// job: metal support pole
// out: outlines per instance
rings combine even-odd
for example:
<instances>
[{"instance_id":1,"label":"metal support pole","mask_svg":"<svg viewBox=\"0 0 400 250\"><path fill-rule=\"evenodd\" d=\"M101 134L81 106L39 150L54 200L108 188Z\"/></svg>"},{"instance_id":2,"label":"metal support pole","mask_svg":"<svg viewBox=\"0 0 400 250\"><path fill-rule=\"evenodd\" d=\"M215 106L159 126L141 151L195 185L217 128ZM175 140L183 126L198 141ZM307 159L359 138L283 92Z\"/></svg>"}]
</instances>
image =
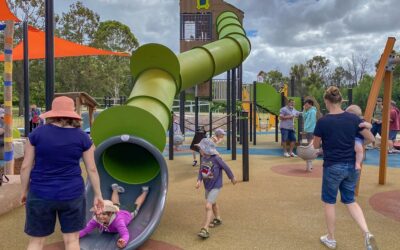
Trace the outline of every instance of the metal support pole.
<instances>
[{"instance_id":1,"label":"metal support pole","mask_svg":"<svg viewBox=\"0 0 400 250\"><path fill-rule=\"evenodd\" d=\"M249 139L250 143L252 140L252 136L253 124L252 126L253 122L253 105L250 101L250 106L249 110L250 112L249 117L250 115L249 122L249 126L250 130L249 135Z\"/></svg>"},{"instance_id":2,"label":"metal support pole","mask_svg":"<svg viewBox=\"0 0 400 250\"><path fill-rule=\"evenodd\" d=\"M169 160L173 160L174 158L174 127L173 129L174 125L174 121L173 116L171 119L171 124L169 130ZM172 114L170 115L172 116Z\"/></svg>"},{"instance_id":3,"label":"metal support pole","mask_svg":"<svg viewBox=\"0 0 400 250\"><path fill-rule=\"evenodd\" d=\"M298 118L298 143L301 144L302 140L301 136L304 129L303 122L303 117L301 114ZM304 97L301 97L301 107L305 106L304 105Z\"/></svg>"},{"instance_id":4,"label":"metal support pole","mask_svg":"<svg viewBox=\"0 0 400 250\"><path fill-rule=\"evenodd\" d=\"M28 37L28 25L27 21L23 21L23 37L24 59L23 63L24 75L24 133L25 137L28 137L30 130L30 123L29 119L30 107L30 99L29 78L29 64Z\"/></svg>"},{"instance_id":5,"label":"metal support pole","mask_svg":"<svg viewBox=\"0 0 400 250\"><path fill-rule=\"evenodd\" d=\"M353 89L351 88L349 88L348 91L347 95L348 93L348 105L352 105L353 103Z\"/></svg>"},{"instance_id":6,"label":"metal support pole","mask_svg":"<svg viewBox=\"0 0 400 250\"><path fill-rule=\"evenodd\" d=\"M209 114L209 135L211 138L213 129L212 118L212 107L211 107L213 99L212 83L212 79L210 79L209 82L209 99L210 103Z\"/></svg>"},{"instance_id":7,"label":"metal support pole","mask_svg":"<svg viewBox=\"0 0 400 250\"><path fill-rule=\"evenodd\" d=\"M290 82L291 94L290 92L291 96L295 96L295 92L294 94L295 90L295 80L294 76L292 76Z\"/></svg>"},{"instance_id":8,"label":"metal support pole","mask_svg":"<svg viewBox=\"0 0 400 250\"><path fill-rule=\"evenodd\" d=\"M257 105L257 98L256 83L254 80L253 85L253 145L256 145L256 141L257 123L257 113L256 109Z\"/></svg>"},{"instance_id":9,"label":"metal support pole","mask_svg":"<svg viewBox=\"0 0 400 250\"><path fill-rule=\"evenodd\" d=\"M45 41L46 51L46 93L46 109L47 111L51 109L52 102L54 94L54 36L54 4L53 0L45 0L45 25L46 37Z\"/></svg>"},{"instance_id":10,"label":"metal support pole","mask_svg":"<svg viewBox=\"0 0 400 250\"><path fill-rule=\"evenodd\" d=\"M279 132L279 117L277 116L275 116L275 142L278 142Z\"/></svg>"},{"instance_id":11,"label":"metal support pole","mask_svg":"<svg viewBox=\"0 0 400 250\"><path fill-rule=\"evenodd\" d=\"M232 154L232 160L236 160L236 139L237 135L236 126L236 84L236 71L234 68L232 71L231 69L232 75L232 95L231 99L232 115Z\"/></svg>"},{"instance_id":12,"label":"metal support pole","mask_svg":"<svg viewBox=\"0 0 400 250\"><path fill-rule=\"evenodd\" d=\"M181 91L179 97L180 103L179 101L180 109L179 107L180 121L180 127L183 135L184 133L185 135L185 91Z\"/></svg>"},{"instance_id":13,"label":"metal support pole","mask_svg":"<svg viewBox=\"0 0 400 250\"><path fill-rule=\"evenodd\" d=\"M226 97L226 104L227 122L227 150L231 150L231 79L231 74L229 69L227 72L227 80L226 85L227 83L226 90L227 90Z\"/></svg>"},{"instance_id":14,"label":"metal support pole","mask_svg":"<svg viewBox=\"0 0 400 250\"><path fill-rule=\"evenodd\" d=\"M241 128L242 128L243 141L242 144L242 165L243 171L242 169L243 175L243 181L245 182L249 181L249 155L248 136L248 112L242 112L241 116L242 116L241 122L242 124Z\"/></svg>"},{"instance_id":15,"label":"metal support pole","mask_svg":"<svg viewBox=\"0 0 400 250\"><path fill-rule=\"evenodd\" d=\"M199 126L199 98L197 95L195 98L195 131L197 131Z\"/></svg>"}]
</instances>

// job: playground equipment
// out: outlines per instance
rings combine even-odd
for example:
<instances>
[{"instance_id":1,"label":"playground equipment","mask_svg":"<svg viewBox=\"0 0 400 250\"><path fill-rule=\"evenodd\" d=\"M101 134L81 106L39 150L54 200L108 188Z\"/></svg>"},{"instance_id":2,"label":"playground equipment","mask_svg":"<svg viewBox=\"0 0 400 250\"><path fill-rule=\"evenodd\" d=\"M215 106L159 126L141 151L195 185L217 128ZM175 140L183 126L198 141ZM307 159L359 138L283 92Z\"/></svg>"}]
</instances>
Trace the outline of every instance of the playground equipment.
<instances>
[{"instance_id":1,"label":"playground equipment","mask_svg":"<svg viewBox=\"0 0 400 250\"><path fill-rule=\"evenodd\" d=\"M242 105L243 111L251 113L250 112L250 106L251 98L249 92L248 93L247 89L243 88L242 93ZM258 113L256 113L255 116L256 125L257 131L260 131L261 127L260 126L260 118Z\"/></svg>"},{"instance_id":2,"label":"playground equipment","mask_svg":"<svg viewBox=\"0 0 400 250\"><path fill-rule=\"evenodd\" d=\"M298 146L296 150L297 150L297 155L301 158L306 161L307 165L306 166L307 171L311 171L312 167L312 161L317 158L317 154L318 150L314 149L314 146L311 144L304 146Z\"/></svg>"},{"instance_id":3,"label":"playground equipment","mask_svg":"<svg viewBox=\"0 0 400 250\"><path fill-rule=\"evenodd\" d=\"M141 47L132 54L131 61L131 71L135 79L134 87L126 105L109 108L98 116L93 124L92 133L93 140L96 146L95 159L102 182L102 192L105 197L110 195L110 184L116 182L124 186L126 191L121 197L122 204L131 204L131 198L138 195L143 184L150 186L150 191L148 197L139 214L128 227L131 241L127 245L127 249L134 249L141 245L152 233L159 223L165 204L168 182L168 173L166 163L162 154L166 141L165 133L171 123L171 109L174 97L181 91L203 82L216 75L238 66L246 59L250 52L250 43L236 15L231 12L222 12L217 19L217 27L219 40L183 53L177 56L168 48L158 44L148 44ZM81 239L81 249L117 249L115 242L117 236L93 234ZM89 183L87 190L87 201L91 201L94 194ZM87 218L92 217L88 211Z\"/></svg>"},{"instance_id":4,"label":"playground equipment","mask_svg":"<svg viewBox=\"0 0 400 250\"><path fill-rule=\"evenodd\" d=\"M378 65L376 73L370 92L364 117L366 121L371 122L372 116L376 105L376 101L383 81L384 83L383 110L382 115L382 126L381 135L382 139L381 142L379 176L379 184L383 185L386 183L388 139L390 114L390 104L392 93L392 85L393 71L395 66L400 63L400 58L395 56L393 52L394 45L396 40L394 37L389 37ZM358 186L357 188L357 194L358 192Z\"/></svg>"}]
</instances>

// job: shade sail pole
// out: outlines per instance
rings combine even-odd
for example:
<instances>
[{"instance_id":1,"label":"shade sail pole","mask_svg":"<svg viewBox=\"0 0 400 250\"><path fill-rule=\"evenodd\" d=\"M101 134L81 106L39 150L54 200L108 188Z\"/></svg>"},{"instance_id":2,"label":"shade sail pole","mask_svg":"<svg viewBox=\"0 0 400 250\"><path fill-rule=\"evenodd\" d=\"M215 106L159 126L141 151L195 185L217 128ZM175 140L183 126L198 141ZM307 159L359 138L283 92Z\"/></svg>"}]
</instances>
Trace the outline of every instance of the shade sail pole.
<instances>
[{"instance_id":1,"label":"shade sail pole","mask_svg":"<svg viewBox=\"0 0 400 250\"><path fill-rule=\"evenodd\" d=\"M45 41L46 49L46 91L45 96L46 94L45 102L46 100L46 111L50 110L54 94L54 36L54 0L46 0L45 4L46 4L45 8L46 12L45 19L45 25L46 37Z\"/></svg>"}]
</instances>

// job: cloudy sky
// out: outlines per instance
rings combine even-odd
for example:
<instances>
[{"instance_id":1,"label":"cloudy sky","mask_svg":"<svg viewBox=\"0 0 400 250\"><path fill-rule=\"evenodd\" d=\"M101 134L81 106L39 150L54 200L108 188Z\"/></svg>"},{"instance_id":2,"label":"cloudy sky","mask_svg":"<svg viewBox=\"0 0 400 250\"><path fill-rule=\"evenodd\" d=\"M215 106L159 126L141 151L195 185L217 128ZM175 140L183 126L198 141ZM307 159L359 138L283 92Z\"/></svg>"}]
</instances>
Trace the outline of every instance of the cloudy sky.
<instances>
[{"instance_id":1,"label":"cloudy sky","mask_svg":"<svg viewBox=\"0 0 400 250\"><path fill-rule=\"evenodd\" d=\"M246 31L251 31L252 52L244 65L244 82L252 82L259 71L279 70L287 76L291 66L297 63L302 63L316 55L321 55L327 57L333 65L345 65L352 54L366 56L369 61L371 73L373 69L373 65L378 59L383 50L388 36L398 37L400 33L400 0L224 0L245 11L244 27ZM152 42L162 43L178 53L179 49L179 0L81 0L85 5L99 14L102 20L117 20L128 25L136 36L141 44ZM55 5L56 13L66 12L73 0L56 0ZM399 44L394 48L399 51Z\"/></svg>"}]
</instances>

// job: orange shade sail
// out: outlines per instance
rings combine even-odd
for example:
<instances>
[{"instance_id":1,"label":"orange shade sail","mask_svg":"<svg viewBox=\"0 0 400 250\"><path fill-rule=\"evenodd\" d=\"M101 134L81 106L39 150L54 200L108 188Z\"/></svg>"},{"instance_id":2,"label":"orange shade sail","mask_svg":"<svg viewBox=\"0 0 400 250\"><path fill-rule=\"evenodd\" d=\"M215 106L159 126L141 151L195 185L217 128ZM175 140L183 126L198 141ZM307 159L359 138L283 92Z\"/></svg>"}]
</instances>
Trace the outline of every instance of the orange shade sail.
<instances>
[{"instance_id":1,"label":"orange shade sail","mask_svg":"<svg viewBox=\"0 0 400 250\"><path fill-rule=\"evenodd\" d=\"M20 21L10 10L6 1L7 0L0 0L0 21L11 21L20 22Z\"/></svg>"},{"instance_id":2,"label":"orange shade sail","mask_svg":"<svg viewBox=\"0 0 400 250\"><path fill-rule=\"evenodd\" d=\"M114 52L95 48L83 45L78 44L67 40L56 37L54 37L54 57L58 58L63 57L91 56L100 55L107 55L126 56L130 55L127 53ZM28 43L29 59L45 59L45 32L37 29L29 25L28 34ZM19 44L14 47L13 52L13 61L23 60L23 40ZM4 61L4 54L0 54L0 61Z\"/></svg>"}]
</instances>

